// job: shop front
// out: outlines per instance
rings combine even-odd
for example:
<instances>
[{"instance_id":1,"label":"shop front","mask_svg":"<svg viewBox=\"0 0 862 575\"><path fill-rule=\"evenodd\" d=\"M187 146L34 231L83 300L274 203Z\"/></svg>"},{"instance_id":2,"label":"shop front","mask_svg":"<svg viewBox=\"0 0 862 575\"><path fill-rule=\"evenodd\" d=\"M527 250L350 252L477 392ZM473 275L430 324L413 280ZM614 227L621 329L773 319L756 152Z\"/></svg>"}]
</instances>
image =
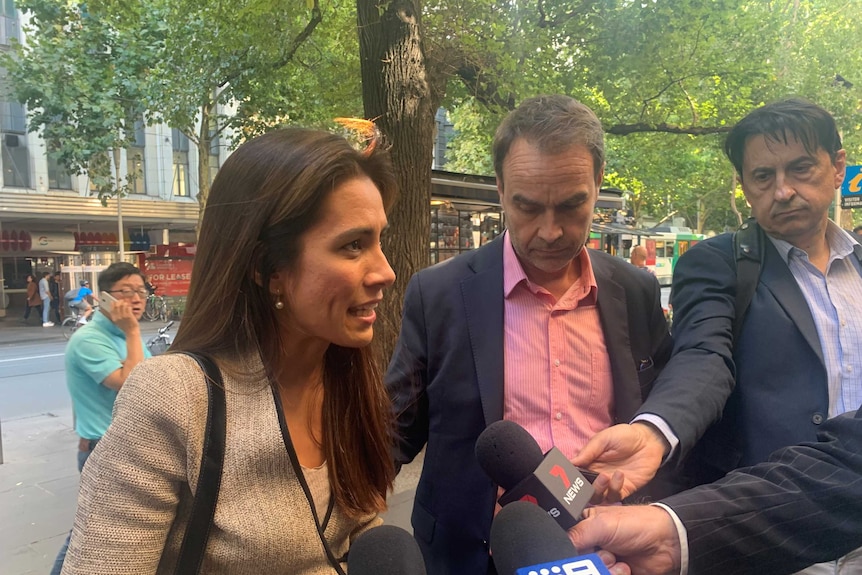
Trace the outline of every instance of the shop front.
<instances>
[{"instance_id":1,"label":"shop front","mask_svg":"<svg viewBox=\"0 0 862 575\"><path fill-rule=\"evenodd\" d=\"M44 272L61 272L60 294L78 286L81 280L88 280L98 296L98 275L105 268L119 260L117 234L106 230L93 229L74 232L60 231L49 231L16 227L0 230L0 268L2 272L0 290L0 317L14 317L19 314L23 317L26 298L26 277L31 274L37 281ZM126 261L140 267L144 254L149 248L149 238L146 233L130 230L125 239Z\"/></svg>"}]
</instances>

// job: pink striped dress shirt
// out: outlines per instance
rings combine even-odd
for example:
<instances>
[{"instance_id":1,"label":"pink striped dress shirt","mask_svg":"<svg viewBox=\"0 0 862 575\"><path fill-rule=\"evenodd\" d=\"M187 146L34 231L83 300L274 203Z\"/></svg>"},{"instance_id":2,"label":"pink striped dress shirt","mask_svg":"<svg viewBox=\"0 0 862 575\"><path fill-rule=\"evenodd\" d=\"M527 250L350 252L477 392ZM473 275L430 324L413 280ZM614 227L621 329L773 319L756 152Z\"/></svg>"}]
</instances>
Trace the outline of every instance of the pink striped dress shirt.
<instances>
[{"instance_id":1,"label":"pink striped dress shirt","mask_svg":"<svg viewBox=\"0 0 862 575\"><path fill-rule=\"evenodd\" d=\"M504 419L519 423L536 439L543 452L555 446L571 459L594 434L610 426L613 421L613 383L610 363L596 303L597 287L588 252L585 248L571 264L581 267L580 277L558 301L546 290L528 279L516 255L507 232L504 241Z\"/></svg>"}]
</instances>

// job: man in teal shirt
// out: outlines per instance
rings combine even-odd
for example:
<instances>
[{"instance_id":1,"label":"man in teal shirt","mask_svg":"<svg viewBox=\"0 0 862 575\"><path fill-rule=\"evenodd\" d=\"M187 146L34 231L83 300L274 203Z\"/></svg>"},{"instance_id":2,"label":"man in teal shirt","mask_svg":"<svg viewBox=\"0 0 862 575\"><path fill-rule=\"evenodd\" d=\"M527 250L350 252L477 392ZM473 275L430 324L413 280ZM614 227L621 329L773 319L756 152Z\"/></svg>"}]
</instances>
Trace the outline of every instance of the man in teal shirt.
<instances>
[{"instance_id":1,"label":"man in teal shirt","mask_svg":"<svg viewBox=\"0 0 862 575\"><path fill-rule=\"evenodd\" d=\"M138 268L125 262L111 264L98 277L99 292L112 296L103 298L102 306L91 321L77 330L68 343L65 354L66 378L75 414L75 430L79 437L78 462L79 472L111 422L113 406L118 392L135 366L150 355L141 337L139 323L144 310L148 292L144 284L144 276ZM69 542L68 537L55 562L52 575L60 573Z\"/></svg>"}]
</instances>

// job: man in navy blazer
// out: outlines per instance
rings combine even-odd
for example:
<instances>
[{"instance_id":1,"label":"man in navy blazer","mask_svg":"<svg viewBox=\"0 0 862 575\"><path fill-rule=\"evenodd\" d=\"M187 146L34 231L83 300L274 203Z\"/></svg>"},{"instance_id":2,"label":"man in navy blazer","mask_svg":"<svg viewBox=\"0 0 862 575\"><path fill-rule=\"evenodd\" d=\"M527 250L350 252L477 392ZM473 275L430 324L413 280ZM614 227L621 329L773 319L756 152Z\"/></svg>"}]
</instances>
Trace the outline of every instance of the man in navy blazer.
<instances>
[{"instance_id":1,"label":"man in navy blazer","mask_svg":"<svg viewBox=\"0 0 862 575\"><path fill-rule=\"evenodd\" d=\"M761 233L758 245L738 247L761 251L744 255L763 260L759 280L737 338L733 342L737 272L731 234L727 234L698 243L679 261L674 278L674 296L676 355L663 377L697 378L722 387L735 378L736 386L718 423L708 431L686 465L694 485L714 481L733 469L762 462L777 448L815 440L820 425L828 418L856 408L862 399L862 245L828 219L827 211L845 174L845 156L834 121L827 111L809 102L793 99L760 107L738 123L728 135L725 150L735 167Z\"/></svg>"},{"instance_id":2,"label":"man in navy blazer","mask_svg":"<svg viewBox=\"0 0 862 575\"><path fill-rule=\"evenodd\" d=\"M572 528L571 537L577 548L588 549L599 546L608 550L643 575L677 574L686 571L694 575L718 575L728 573L739 575L782 575L796 572L814 563L835 559L862 545L862 413L861 409L829 420L819 429L819 442L784 448L772 454L766 462L732 472L716 483L701 486L667 498L655 506L596 507L586 511L588 518Z\"/></svg>"},{"instance_id":3,"label":"man in navy blazer","mask_svg":"<svg viewBox=\"0 0 862 575\"><path fill-rule=\"evenodd\" d=\"M700 242L685 253L674 270L674 353L656 385L671 381L724 389L736 381L722 416L694 448L683 466L692 486L712 482L735 468L761 463L778 448L816 440L818 430L827 419L857 408L862 402L862 248L854 237L829 220L827 211L844 177L846 158L834 120L827 111L805 100L790 99L763 106L748 115L729 132L724 148L738 174L746 198L751 205L759 241L734 247L730 233ZM762 261L759 279L746 314L737 319L737 255ZM862 548L835 564L810 567L805 574L862 572ZM613 431L598 435L584 451L601 448ZM810 533L811 540L827 547L829 543L822 534ZM796 510L790 505L784 509L790 519Z\"/></svg>"},{"instance_id":4,"label":"man in navy blazer","mask_svg":"<svg viewBox=\"0 0 862 575\"><path fill-rule=\"evenodd\" d=\"M414 274L407 289L400 336L386 377L397 419L395 457L398 464L408 463L426 446L424 466L416 492L412 523L430 575L493 573L488 553L488 540L498 489L483 473L474 454L476 439L489 424L502 419L515 391L505 372L507 292L504 288L505 262L526 276L511 290L547 303L548 316L569 313L552 305L572 295L572 289L583 291L584 321L597 321L600 340L584 349L562 340L560 354L553 357L538 341L523 359L562 368L572 356L607 349L596 361L609 365L605 389L593 390L612 399L605 408L613 425L636 446L643 446L638 458L618 457L619 448L609 448L595 468L604 474L597 482L624 496L650 481L662 460L685 452L719 413L728 391L682 385L677 390L654 387L655 378L667 361L672 345L660 303L660 289L655 278L606 253L584 249L604 168L602 126L590 109L565 96L545 96L526 100L499 127L494 144L498 189L507 218L507 233L484 247ZM528 414L540 426L565 419L572 405L556 406ZM589 387L595 383L574 373L565 385ZM651 487L666 486L672 479L657 477Z\"/></svg>"}]
</instances>

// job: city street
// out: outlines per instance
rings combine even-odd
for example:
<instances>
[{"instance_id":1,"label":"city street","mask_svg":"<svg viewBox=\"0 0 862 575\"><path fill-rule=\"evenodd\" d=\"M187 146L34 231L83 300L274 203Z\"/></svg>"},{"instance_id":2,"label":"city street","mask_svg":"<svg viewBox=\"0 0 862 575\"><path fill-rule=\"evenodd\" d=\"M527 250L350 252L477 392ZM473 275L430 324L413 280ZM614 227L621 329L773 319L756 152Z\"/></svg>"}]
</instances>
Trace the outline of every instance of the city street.
<instances>
[{"instance_id":1,"label":"city street","mask_svg":"<svg viewBox=\"0 0 862 575\"><path fill-rule=\"evenodd\" d=\"M64 352L66 341L55 327L57 337L45 342L29 342L0 345L0 422L32 415L72 408L65 383L64 362ZM30 328L36 330L42 328Z\"/></svg>"}]
</instances>

